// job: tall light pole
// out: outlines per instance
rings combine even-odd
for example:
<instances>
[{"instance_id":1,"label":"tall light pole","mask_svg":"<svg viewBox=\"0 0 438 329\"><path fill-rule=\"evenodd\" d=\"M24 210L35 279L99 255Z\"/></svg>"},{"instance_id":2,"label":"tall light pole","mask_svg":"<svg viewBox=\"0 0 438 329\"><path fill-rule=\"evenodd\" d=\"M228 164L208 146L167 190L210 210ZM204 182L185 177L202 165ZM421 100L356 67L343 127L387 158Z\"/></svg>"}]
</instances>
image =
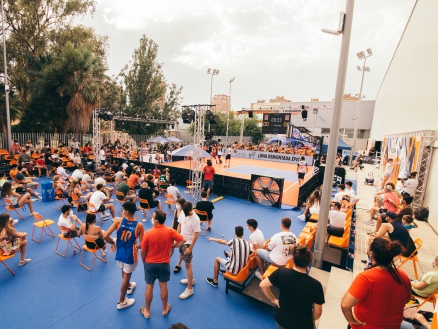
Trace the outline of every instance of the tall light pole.
<instances>
[{"instance_id":1,"label":"tall light pole","mask_svg":"<svg viewBox=\"0 0 438 329\"><path fill-rule=\"evenodd\" d=\"M227 113L227 118L226 135L226 140L225 145L228 146L228 142L229 126L229 117L231 109L231 86L232 82L236 79L235 78L234 76L229 82L230 83L229 96L229 107Z\"/></svg>"},{"instance_id":2,"label":"tall light pole","mask_svg":"<svg viewBox=\"0 0 438 329\"><path fill-rule=\"evenodd\" d=\"M2 22L3 45L4 69L4 74L5 94L6 110L7 132L7 144L8 142L7 149L9 150L10 145L12 144L11 129L10 117L9 98L9 81L7 71L7 66L6 47L5 38L4 19L4 15L3 0L1 0Z\"/></svg>"},{"instance_id":3,"label":"tall light pole","mask_svg":"<svg viewBox=\"0 0 438 329\"><path fill-rule=\"evenodd\" d=\"M362 71L362 76L361 81L360 90L355 119L355 122L353 138L353 147L351 152L350 163L351 164L352 164L354 152L357 151L357 138L358 128L360 113L362 96L363 84L364 80L365 72L370 72L370 68L366 66L366 58L372 56L372 52L371 48L368 48L367 51L367 56L364 51L362 51L358 53L357 54L359 60L364 60L364 64L361 68L361 66L356 66L358 71Z\"/></svg>"},{"instance_id":4,"label":"tall light pole","mask_svg":"<svg viewBox=\"0 0 438 329\"><path fill-rule=\"evenodd\" d=\"M241 123L240 140L240 144L243 144L243 140L244 126L245 110L246 109L242 108L241 115Z\"/></svg>"},{"instance_id":5,"label":"tall light pole","mask_svg":"<svg viewBox=\"0 0 438 329\"><path fill-rule=\"evenodd\" d=\"M219 70L215 69L211 70L209 67L206 73L211 75L211 87L210 100L209 104L213 103L212 102L212 91L213 81L213 77L214 75L218 75L219 74ZM208 125L208 132L210 132L210 122Z\"/></svg>"},{"instance_id":6,"label":"tall light pole","mask_svg":"<svg viewBox=\"0 0 438 329\"><path fill-rule=\"evenodd\" d=\"M342 11L340 15L338 29L334 31L324 29L323 32L325 32L336 35L342 34L342 39L338 67L337 80L335 92L334 106L327 154L325 172L323 182L323 188L320 205L320 209L317 233L315 241L314 258L314 267L321 269L323 264L325 241L331 198L332 187L335 167L335 161L339 136L340 120L342 113L343 98L345 85L349 50L354 8L354 0L346 0L346 4L345 15Z\"/></svg>"}]
</instances>

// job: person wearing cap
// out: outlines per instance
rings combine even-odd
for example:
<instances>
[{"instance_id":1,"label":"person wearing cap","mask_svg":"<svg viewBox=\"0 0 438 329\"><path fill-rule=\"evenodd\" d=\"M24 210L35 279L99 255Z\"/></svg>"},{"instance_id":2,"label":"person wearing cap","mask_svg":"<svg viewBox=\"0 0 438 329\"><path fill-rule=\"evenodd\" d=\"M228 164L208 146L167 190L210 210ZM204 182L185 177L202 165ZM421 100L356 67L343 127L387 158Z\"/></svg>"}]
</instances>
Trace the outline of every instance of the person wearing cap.
<instances>
[{"instance_id":1,"label":"person wearing cap","mask_svg":"<svg viewBox=\"0 0 438 329\"><path fill-rule=\"evenodd\" d=\"M74 215L72 210L72 206L68 205L63 205L61 209L61 214L59 218L57 223L58 227L63 228L64 230L68 229L70 233L64 233L64 236L68 238L73 237L77 237L78 235L79 229L82 224L82 223L79 218L75 215ZM77 222L78 226L76 224Z\"/></svg>"}]
</instances>

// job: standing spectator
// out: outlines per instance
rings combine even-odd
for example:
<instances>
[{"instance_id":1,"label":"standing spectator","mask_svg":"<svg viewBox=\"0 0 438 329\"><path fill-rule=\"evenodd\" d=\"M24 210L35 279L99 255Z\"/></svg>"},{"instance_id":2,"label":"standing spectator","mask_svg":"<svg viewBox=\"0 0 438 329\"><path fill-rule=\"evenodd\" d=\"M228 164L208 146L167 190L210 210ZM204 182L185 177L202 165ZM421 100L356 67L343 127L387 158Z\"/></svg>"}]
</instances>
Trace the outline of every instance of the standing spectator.
<instances>
[{"instance_id":1,"label":"standing spectator","mask_svg":"<svg viewBox=\"0 0 438 329\"><path fill-rule=\"evenodd\" d=\"M150 318L150 308L153 297L153 291L155 280L158 279L161 293L162 311L162 316L167 316L172 306L168 302L168 290L167 283L170 279L170 258L169 253L171 249L179 247L185 242L184 237L171 228L164 225L166 218L166 214L161 211L155 211L152 217L153 227L145 233L141 243L141 257L143 261L146 285L145 300L146 306L140 308L141 314L146 318Z\"/></svg>"},{"instance_id":2,"label":"standing spectator","mask_svg":"<svg viewBox=\"0 0 438 329\"><path fill-rule=\"evenodd\" d=\"M51 152L50 148L47 148L45 153L44 156L46 168L46 174L47 178L51 177L51 175L53 167L54 161L53 161Z\"/></svg>"},{"instance_id":3,"label":"standing spectator","mask_svg":"<svg viewBox=\"0 0 438 329\"><path fill-rule=\"evenodd\" d=\"M308 170L307 164L304 156L302 156L297 166L297 170L298 180L299 186L302 186L304 181L305 175L307 174Z\"/></svg>"},{"instance_id":4,"label":"standing spectator","mask_svg":"<svg viewBox=\"0 0 438 329\"><path fill-rule=\"evenodd\" d=\"M211 191L213 188L215 170L210 159L208 161L207 159L207 164L203 169L204 179L203 183L202 190L203 191L207 190L207 198L209 198Z\"/></svg>"},{"instance_id":5,"label":"standing spectator","mask_svg":"<svg viewBox=\"0 0 438 329\"><path fill-rule=\"evenodd\" d=\"M383 179L381 183L381 189L383 189L385 185L392 173L394 169L394 164L395 164L393 159L391 158L390 158L385 165L384 175Z\"/></svg>"},{"instance_id":6,"label":"standing spectator","mask_svg":"<svg viewBox=\"0 0 438 329\"><path fill-rule=\"evenodd\" d=\"M178 220L181 214L183 205L187 201L183 198L178 198L176 201L174 216L172 224L172 228L176 230L178 229L178 224L179 226ZM181 268L180 266L176 266L174 270L174 273L178 273L179 272Z\"/></svg>"},{"instance_id":7,"label":"standing spectator","mask_svg":"<svg viewBox=\"0 0 438 329\"><path fill-rule=\"evenodd\" d=\"M261 280L264 273L263 261L268 263L273 264L279 267L284 266L292 256L292 250L296 243L296 236L290 230L292 222L290 218L283 217L280 224L281 232L276 234L269 239L266 243L268 249L257 249L255 253L256 254L255 259L257 263L258 269L255 273L255 276Z\"/></svg>"},{"instance_id":8,"label":"standing spectator","mask_svg":"<svg viewBox=\"0 0 438 329\"><path fill-rule=\"evenodd\" d=\"M99 156L101 161L101 165L105 165L106 163L106 155L105 148L106 147L102 146L100 151L99 152Z\"/></svg>"},{"instance_id":9,"label":"standing spectator","mask_svg":"<svg viewBox=\"0 0 438 329\"><path fill-rule=\"evenodd\" d=\"M125 202L123 205L123 218L117 218L112 224L109 229L105 232L104 237L107 242L111 244L110 250L112 252L116 251L116 257L117 265L122 269L122 284L120 288L120 293L119 300L117 304L117 309L121 309L129 307L135 303L135 299L126 298L126 294L131 295L136 286L136 282L130 282L131 275L136 269L138 262L138 256L137 241L139 242L143 240L144 228L135 218L135 212L138 210L134 202ZM115 229L117 232L117 238L116 243L110 235Z\"/></svg>"},{"instance_id":10,"label":"standing spectator","mask_svg":"<svg viewBox=\"0 0 438 329\"><path fill-rule=\"evenodd\" d=\"M222 146L218 144L216 147L217 149L217 157L220 165L221 163L222 165L222 161L221 158L223 154Z\"/></svg>"},{"instance_id":11,"label":"standing spectator","mask_svg":"<svg viewBox=\"0 0 438 329\"><path fill-rule=\"evenodd\" d=\"M181 262L184 261L187 272L187 278L180 281L183 284L187 284L187 287L183 293L178 297L181 299L186 299L193 295L194 291L192 285L196 284L193 275L193 269L192 265L193 253L193 249L198 238L199 234L201 230L200 225L200 220L196 213L194 213L192 203L188 202L184 202L183 208L184 216L181 215L178 220L178 232L183 236L186 241L179 248L180 255L179 260L177 266L181 267Z\"/></svg>"},{"instance_id":12,"label":"standing spectator","mask_svg":"<svg viewBox=\"0 0 438 329\"><path fill-rule=\"evenodd\" d=\"M261 230L257 228L258 226L258 222L254 219L248 219L246 223L247 223L247 227L251 234L249 237L249 241L250 251L252 253L256 250L263 247L264 241L264 236Z\"/></svg>"},{"instance_id":13,"label":"standing spectator","mask_svg":"<svg viewBox=\"0 0 438 329\"><path fill-rule=\"evenodd\" d=\"M409 174L409 178L405 181L404 179L401 179L401 183L403 184L403 190L401 194L404 195L408 195L412 197L414 197L415 196L415 192L418 186L418 182L419 183L416 177L417 176L417 172L412 172Z\"/></svg>"},{"instance_id":14,"label":"standing spectator","mask_svg":"<svg viewBox=\"0 0 438 329\"><path fill-rule=\"evenodd\" d=\"M399 328L403 319L403 311L405 304L411 299L411 284L409 279L405 272L396 268L393 262L394 257L401 254L402 250L402 246L397 242L392 242L384 238L375 238L369 246L368 254L371 259L372 264L371 268L357 275L346 294L345 294L341 303L341 308L345 317L352 329L365 328Z\"/></svg>"},{"instance_id":15,"label":"standing spectator","mask_svg":"<svg viewBox=\"0 0 438 329\"><path fill-rule=\"evenodd\" d=\"M232 152L231 145L228 145L226 150L225 163L224 167L226 167L230 168L231 154Z\"/></svg>"},{"instance_id":16,"label":"standing spectator","mask_svg":"<svg viewBox=\"0 0 438 329\"><path fill-rule=\"evenodd\" d=\"M200 211L205 211L207 212L208 220L208 226L207 231L211 232L211 228L213 219L213 210L215 209L214 205L211 201L207 201L207 192L203 191L201 193L201 201L198 201L195 208Z\"/></svg>"},{"instance_id":17,"label":"standing spectator","mask_svg":"<svg viewBox=\"0 0 438 329\"><path fill-rule=\"evenodd\" d=\"M322 306L325 302L323 289L321 283L307 274L307 269L310 265L312 261L312 252L305 246L295 246L292 251L293 255L294 265L293 269L280 268L274 272L260 283L260 287L265 295L276 307L274 317L277 328L292 329L298 328L303 329L311 329L315 328L315 321L321 317L322 313ZM275 298L270 289L273 285L279 288L279 300Z\"/></svg>"},{"instance_id":18,"label":"standing spectator","mask_svg":"<svg viewBox=\"0 0 438 329\"><path fill-rule=\"evenodd\" d=\"M224 259L218 256L215 260L214 267L214 278L207 278L206 282L214 287L218 288L218 276L220 272L223 275L226 271L234 275L236 275L244 268L248 261L250 250L248 242L243 239L244 230L242 226L235 226L235 236L237 237L227 241L225 240L214 238L208 238L209 243L211 241L230 246L231 251L227 255L227 259Z\"/></svg>"},{"instance_id":19,"label":"standing spectator","mask_svg":"<svg viewBox=\"0 0 438 329\"><path fill-rule=\"evenodd\" d=\"M147 144L143 141L139 150L140 158L139 156L139 161L143 162L147 162L147 159L149 155L150 151L150 150Z\"/></svg>"}]
</instances>

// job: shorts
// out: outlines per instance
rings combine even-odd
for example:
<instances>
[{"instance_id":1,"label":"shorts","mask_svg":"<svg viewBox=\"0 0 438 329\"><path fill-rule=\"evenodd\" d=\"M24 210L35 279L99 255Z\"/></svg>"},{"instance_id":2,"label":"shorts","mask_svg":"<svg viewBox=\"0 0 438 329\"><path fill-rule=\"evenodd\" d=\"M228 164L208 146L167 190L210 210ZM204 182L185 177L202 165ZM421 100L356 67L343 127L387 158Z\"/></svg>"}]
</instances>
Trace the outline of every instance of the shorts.
<instances>
[{"instance_id":1,"label":"shorts","mask_svg":"<svg viewBox=\"0 0 438 329\"><path fill-rule=\"evenodd\" d=\"M16 192L21 193L22 193L26 191L26 188L21 187L17 187L16 190Z\"/></svg>"},{"instance_id":2,"label":"shorts","mask_svg":"<svg viewBox=\"0 0 438 329\"><path fill-rule=\"evenodd\" d=\"M95 240L96 244L93 243L86 241L86 246L91 249L95 249L95 246L97 245L99 249L103 248L106 244L106 243L103 238L99 237L99 238Z\"/></svg>"},{"instance_id":3,"label":"shorts","mask_svg":"<svg viewBox=\"0 0 438 329\"><path fill-rule=\"evenodd\" d=\"M133 195L128 195L124 198L127 200L133 200L135 196Z\"/></svg>"},{"instance_id":4,"label":"shorts","mask_svg":"<svg viewBox=\"0 0 438 329\"><path fill-rule=\"evenodd\" d=\"M144 267L145 279L146 284L154 284L155 280L158 279L158 281L162 283L167 282L170 280L170 264L168 263L149 263L145 262L143 263Z\"/></svg>"},{"instance_id":5,"label":"shorts","mask_svg":"<svg viewBox=\"0 0 438 329\"><path fill-rule=\"evenodd\" d=\"M76 229L72 231L71 229L69 232L70 233L65 233L62 235L66 238L73 238L78 236L78 232L79 228L77 226ZM94 249L94 246L93 247Z\"/></svg>"},{"instance_id":6,"label":"shorts","mask_svg":"<svg viewBox=\"0 0 438 329\"><path fill-rule=\"evenodd\" d=\"M304 179L305 175L305 173L303 173L299 172L298 175L298 179Z\"/></svg>"},{"instance_id":7,"label":"shorts","mask_svg":"<svg viewBox=\"0 0 438 329\"><path fill-rule=\"evenodd\" d=\"M202 187L205 189L212 189L213 187L213 181L211 180L204 180Z\"/></svg>"},{"instance_id":8,"label":"shorts","mask_svg":"<svg viewBox=\"0 0 438 329\"><path fill-rule=\"evenodd\" d=\"M51 164L46 164L46 169L48 170L52 170L53 169L53 165Z\"/></svg>"},{"instance_id":9,"label":"shorts","mask_svg":"<svg viewBox=\"0 0 438 329\"><path fill-rule=\"evenodd\" d=\"M117 266L121 268L124 273L128 273L129 274L134 272L138 264L138 262L134 262L134 264L127 264L123 262L119 261L117 261Z\"/></svg>"},{"instance_id":10,"label":"shorts","mask_svg":"<svg viewBox=\"0 0 438 329\"><path fill-rule=\"evenodd\" d=\"M328 226L327 231L328 234L331 235L339 237L342 237L344 233L344 229L345 228L341 227Z\"/></svg>"},{"instance_id":11,"label":"shorts","mask_svg":"<svg viewBox=\"0 0 438 329\"><path fill-rule=\"evenodd\" d=\"M191 263L191 260L193 259L193 255L192 251L190 254L185 254L185 252L190 246L190 244L184 244L179 247L179 251L182 257L182 260L186 263Z\"/></svg>"},{"instance_id":12,"label":"shorts","mask_svg":"<svg viewBox=\"0 0 438 329\"><path fill-rule=\"evenodd\" d=\"M225 159L226 157L226 160L230 160L231 158L231 154L227 154L229 155L226 155Z\"/></svg>"},{"instance_id":13,"label":"shorts","mask_svg":"<svg viewBox=\"0 0 438 329\"><path fill-rule=\"evenodd\" d=\"M105 205L101 204L103 205L100 205L99 210L98 208L97 212L104 212L105 210Z\"/></svg>"},{"instance_id":14,"label":"shorts","mask_svg":"<svg viewBox=\"0 0 438 329\"><path fill-rule=\"evenodd\" d=\"M257 255L261 260L271 264L277 265L272 261L269 254L269 253L270 252L265 249L259 249L261 248L257 249Z\"/></svg>"}]
</instances>

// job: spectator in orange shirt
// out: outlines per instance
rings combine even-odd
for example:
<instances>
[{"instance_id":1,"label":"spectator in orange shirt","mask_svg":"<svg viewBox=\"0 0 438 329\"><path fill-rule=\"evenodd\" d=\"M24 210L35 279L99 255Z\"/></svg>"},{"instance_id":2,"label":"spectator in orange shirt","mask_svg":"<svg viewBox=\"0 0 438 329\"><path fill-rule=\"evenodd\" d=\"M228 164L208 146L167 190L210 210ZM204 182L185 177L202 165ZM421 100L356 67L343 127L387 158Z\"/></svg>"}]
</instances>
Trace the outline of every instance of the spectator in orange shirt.
<instances>
[{"instance_id":1,"label":"spectator in orange shirt","mask_svg":"<svg viewBox=\"0 0 438 329\"><path fill-rule=\"evenodd\" d=\"M213 183L215 172L215 170L212 164L211 160L207 160L207 165L203 168L204 180L201 192L205 190L206 188L207 192L207 198L209 198L210 194L211 191L213 187Z\"/></svg>"},{"instance_id":2,"label":"spectator in orange shirt","mask_svg":"<svg viewBox=\"0 0 438 329\"><path fill-rule=\"evenodd\" d=\"M132 174L128 177L128 186L132 189L139 189L140 187L141 182L139 177L137 173L138 169L138 166L134 166Z\"/></svg>"}]
</instances>

